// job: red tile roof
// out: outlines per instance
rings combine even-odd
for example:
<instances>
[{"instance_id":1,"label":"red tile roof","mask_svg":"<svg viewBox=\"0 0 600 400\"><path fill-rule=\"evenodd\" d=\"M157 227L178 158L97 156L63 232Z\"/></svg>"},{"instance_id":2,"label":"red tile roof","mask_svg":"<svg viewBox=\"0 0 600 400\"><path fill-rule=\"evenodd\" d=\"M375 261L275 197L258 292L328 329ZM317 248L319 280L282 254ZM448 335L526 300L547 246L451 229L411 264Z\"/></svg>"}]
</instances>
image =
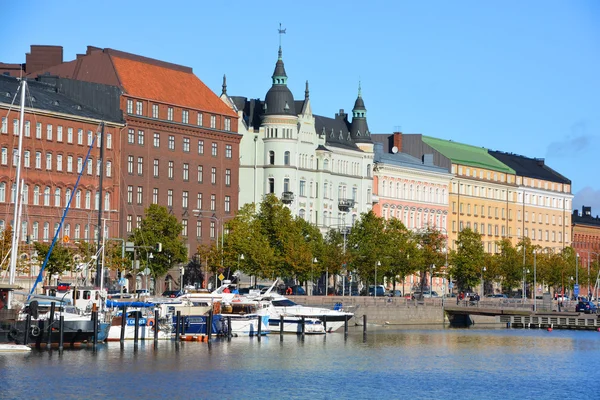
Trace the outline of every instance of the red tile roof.
<instances>
[{"instance_id":1,"label":"red tile roof","mask_svg":"<svg viewBox=\"0 0 600 400\"><path fill-rule=\"evenodd\" d=\"M237 117L236 113L230 108L196 76L192 73L176 69L121 57L111 54L111 58L123 89L133 97L138 97L215 113Z\"/></svg>"}]
</instances>

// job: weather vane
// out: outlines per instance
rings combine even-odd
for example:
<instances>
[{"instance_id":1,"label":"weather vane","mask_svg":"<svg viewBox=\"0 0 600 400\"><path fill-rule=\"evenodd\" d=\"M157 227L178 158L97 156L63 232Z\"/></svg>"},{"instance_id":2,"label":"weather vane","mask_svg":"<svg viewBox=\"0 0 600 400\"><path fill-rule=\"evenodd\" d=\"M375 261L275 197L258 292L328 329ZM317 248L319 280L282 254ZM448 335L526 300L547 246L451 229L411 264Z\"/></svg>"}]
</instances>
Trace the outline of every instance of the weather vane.
<instances>
[{"instance_id":1,"label":"weather vane","mask_svg":"<svg viewBox=\"0 0 600 400\"><path fill-rule=\"evenodd\" d=\"M279 35L279 45L281 48L281 36L282 34L286 34L286 29L288 28L284 29L281 29L282 25L280 22L278 31Z\"/></svg>"}]
</instances>

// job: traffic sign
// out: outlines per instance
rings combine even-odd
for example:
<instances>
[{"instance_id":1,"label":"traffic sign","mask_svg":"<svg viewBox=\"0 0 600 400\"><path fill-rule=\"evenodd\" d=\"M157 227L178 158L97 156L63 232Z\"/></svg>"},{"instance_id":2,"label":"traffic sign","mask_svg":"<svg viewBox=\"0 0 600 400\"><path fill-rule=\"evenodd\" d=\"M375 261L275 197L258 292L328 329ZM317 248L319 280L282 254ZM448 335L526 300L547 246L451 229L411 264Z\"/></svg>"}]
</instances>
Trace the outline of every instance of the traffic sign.
<instances>
[{"instance_id":1,"label":"traffic sign","mask_svg":"<svg viewBox=\"0 0 600 400\"><path fill-rule=\"evenodd\" d=\"M579 289L580 289L578 284L575 284L574 287L573 291L575 296L578 296L579 294Z\"/></svg>"},{"instance_id":2,"label":"traffic sign","mask_svg":"<svg viewBox=\"0 0 600 400\"><path fill-rule=\"evenodd\" d=\"M219 280L221 280L222 281L225 277L222 273L218 276Z\"/></svg>"},{"instance_id":3,"label":"traffic sign","mask_svg":"<svg viewBox=\"0 0 600 400\"><path fill-rule=\"evenodd\" d=\"M65 243L69 243L70 239L68 235L64 235L66 236L63 236L63 242Z\"/></svg>"}]
</instances>

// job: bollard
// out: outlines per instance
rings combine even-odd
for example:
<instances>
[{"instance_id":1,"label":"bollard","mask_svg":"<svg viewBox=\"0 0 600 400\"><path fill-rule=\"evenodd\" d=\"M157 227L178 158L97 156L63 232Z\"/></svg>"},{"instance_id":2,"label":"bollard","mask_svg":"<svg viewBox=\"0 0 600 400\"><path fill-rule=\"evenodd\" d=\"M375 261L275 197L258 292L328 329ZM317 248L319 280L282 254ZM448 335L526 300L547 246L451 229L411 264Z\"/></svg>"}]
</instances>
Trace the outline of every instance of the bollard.
<instances>
[{"instance_id":1,"label":"bollard","mask_svg":"<svg viewBox=\"0 0 600 400\"><path fill-rule=\"evenodd\" d=\"M29 314L27 314L26 321L26 323L24 335L24 345L27 345L29 342L29 334L31 327L31 315Z\"/></svg>"},{"instance_id":2,"label":"bollard","mask_svg":"<svg viewBox=\"0 0 600 400\"><path fill-rule=\"evenodd\" d=\"M257 318L258 326L257 331L258 335L258 339L259 343L261 341L262 331L262 322L260 314Z\"/></svg>"},{"instance_id":3,"label":"bollard","mask_svg":"<svg viewBox=\"0 0 600 400\"><path fill-rule=\"evenodd\" d=\"M42 336L42 332L44 332L45 328L45 320L38 320L37 323L38 328L39 326L40 335L37 336L35 344L36 348L39 349L41 348ZM27 335L29 335L30 332L28 331L24 333Z\"/></svg>"},{"instance_id":4,"label":"bollard","mask_svg":"<svg viewBox=\"0 0 600 400\"><path fill-rule=\"evenodd\" d=\"M63 350L64 336L64 315L61 314L59 320L59 351L61 351Z\"/></svg>"},{"instance_id":5,"label":"bollard","mask_svg":"<svg viewBox=\"0 0 600 400\"><path fill-rule=\"evenodd\" d=\"M159 322L158 324L159 318L159 312L158 308L154 310L154 324L152 328L153 330L154 328L154 340L155 346L157 345L159 333Z\"/></svg>"},{"instance_id":6,"label":"bollard","mask_svg":"<svg viewBox=\"0 0 600 400\"><path fill-rule=\"evenodd\" d=\"M348 335L348 316L347 313L344 317L344 334L346 338Z\"/></svg>"},{"instance_id":7,"label":"bollard","mask_svg":"<svg viewBox=\"0 0 600 400\"><path fill-rule=\"evenodd\" d=\"M280 316L280 324L279 322L280 328L280 341L283 341L284 327L284 316L282 313Z\"/></svg>"},{"instance_id":8,"label":"bollard","mask_svg":"<svg viewBox=\"0 0 600 400\"><path fill-rule=\"evenodd\" d=\"M302 338L304 338L305 334L305 325L306 321L305 320L305 316L302 316L301 329Z\"/></svg>"},{"instance_id":9,"label":"bollard","mask_svg":"<svg viewBox=\"0 0 600 400\"><path fill-rule=\"evenodd\" d=\"M51 302L50 313L50 317L48 321L49 324L48 327L47 348L49 349L51 346L51 339L52 327L54 322L55 312L56 305L55 302Z\"/></svg>"},{"instance_id":10,"label":"bollard","mask_svg":"<svg viewBox=\"0 0 600 400\"><path fill-rule=\"evenodd\" d=\"M327 333L327 315L323 315L323 323L325 332Z\"/></svg>"},{"instance_id":11,"label":"bollard","mask_svg":"<svg viewBox=\"0 0 600 400\"><path fill-rule=\"evenodd\" d=\"M139 311L136 311L135 313L135 317L134 322L135 320L134 331L134 345L136 345L137 347L139 335Z\"/></svg>"},{"instance_id":12,"label":"bollard","mask_svg":"<svg viewBox=\"0 0 600 400\"><path fill-rule=\"evenodd\" d=\"M366 334L367 330L367 316L365 313L363 316L363 334Z\"/></svg>"},{"instance_id":13,"label":"bollard","mask_svg":"<svg viewBox=\"0 0 600 400\"><path fill-rule=\"evenodd\" d=\"M231 327L231 316L227 316L227 333L228 341L230 341L232 336Z\"/></svg>"},{"instance_id":14,"label":"bollard","mask_svg":"<svg viewBox=\"0 0 600 400\"><path fill-rule=\"evenodd\" d=\"M127 314L127 307L125 306L123 306L122 311L121 329L120 336L120 341L122 345L124 343L126 326Z\"/></svg>"},{"instance_id":15,"label":"bollard","mask_svg":"<svg viewBox=\"0 0 600 400\"><path fill-rule=\"evenodd\" d=\"M93 342L94 348L97 344L98 334L98 313L97 311L93 311L92 314L93 329L94 339L93 337Z\"/></svg>"},{"instance_id":16,"label":"bollard","mask_svg":"<svg viewBox=\"0 0 600 400\"><path fill-rule=\"evenodd\" d=\"M207 335L207 341L209 342L211 341L212 329L213 314L213 310L211 309L208 316L207 323L206 331Z\"/></svg>"},{"instance_id":17,"label":"bollard","mask_svg":"<svg viewBox=\"0 0 600 400\"><path fill-rule=\"evenodd\" d=\"M176 313L176 328L175 332L176 334L176 338L175 336L176 341L180 341L180 327L181 313L182 312L178 311Z\"/></svg>"}]
</instances>

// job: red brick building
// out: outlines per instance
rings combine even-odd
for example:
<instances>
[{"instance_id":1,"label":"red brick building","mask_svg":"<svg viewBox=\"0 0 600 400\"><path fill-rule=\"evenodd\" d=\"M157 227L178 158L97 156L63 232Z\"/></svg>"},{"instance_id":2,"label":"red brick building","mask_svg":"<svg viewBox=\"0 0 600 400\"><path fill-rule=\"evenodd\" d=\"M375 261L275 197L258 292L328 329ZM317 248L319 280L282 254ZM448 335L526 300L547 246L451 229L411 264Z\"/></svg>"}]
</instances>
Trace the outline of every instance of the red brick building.
<instances>
[{"instance_id":1,"label":"red brick building","mask_svg":"<svg viewBox=\"0 0 600 400\"><path fill-rule=\"evenodd\" d=\"M600 217L592 215L591 207L583 206L581 215L578 210L574 210L572 216L572 246L579 256L580 267L585 270L589 266L593 264L597 266L600 262ZM595 282L595 275L591 279L591 287Z\"/></svg>"},{"instance_id":2,"label":"red brick building","mask_svg":"<svg viewBox=\"0 0 600 400\"><path fill-rule=\"evenodd\" d=\"M105 147L103 173L103 217L116 221L113 225L107 224L107 232L110 237L118 235L118 214L108 215L120 197L119 177L116 169L119 159L118 133L124 126L119 108L106 113L77 101L64 93L60 93L57 86L31 80L28 84L24 125L22 153L23 206L21 240L51 242L69 198L73 197L68 215L63 225L60 237L68 236L71 242L78 240L95 241L99 201L99 139L91 151L88 163L84 164L92 140L100 130L101 121L105 123ZM20 84L16 78L0 76L0 202L0 231L13 223L15 178L20 115L19 104L20 93L15 97ZM79 172L83 166L84 170L77 190L73 191ZM107 90L102 96L118 98L118 92ZM86 89L98 93L98 84Z\"/></svg>"},{"instance_id":3,"label":"red brick building","mask_svg":"<svg viewBox=\"0 0 600 400\"><path fill-rule=\"evenodd\" d=\"M47 68L42 72L67 78L117 86L122 90L120 103L127 125L118 135L121 156L116 169L120 174L120 236L126 238L140 222L145 208L154 203L166 206L184 225L182 234L188 248L188 257L195 255L198 244L217 239L226 221L238 207L239 144L241 137L237 132L238 116L218 98L193 72L191 68L110 49L102 49L89 46L85 54L80 55L74 60ZM205 211L198 216L194 214L195 209Z\"/></svg>"},{"instance_id":4,"label":"red brick building","mask_svg":"<svg viewBox=\"0 0 600 400\"><path fill-rule=\"evenodd\" d=\"M4 63L0 62L0 75L8 76L19 77L29 74L33 74L46 68L59 64L63 62L63 50L62 46L41 45L30 45L30 53L26 53L26 63Z\"/></svg>"}]
</instances>

